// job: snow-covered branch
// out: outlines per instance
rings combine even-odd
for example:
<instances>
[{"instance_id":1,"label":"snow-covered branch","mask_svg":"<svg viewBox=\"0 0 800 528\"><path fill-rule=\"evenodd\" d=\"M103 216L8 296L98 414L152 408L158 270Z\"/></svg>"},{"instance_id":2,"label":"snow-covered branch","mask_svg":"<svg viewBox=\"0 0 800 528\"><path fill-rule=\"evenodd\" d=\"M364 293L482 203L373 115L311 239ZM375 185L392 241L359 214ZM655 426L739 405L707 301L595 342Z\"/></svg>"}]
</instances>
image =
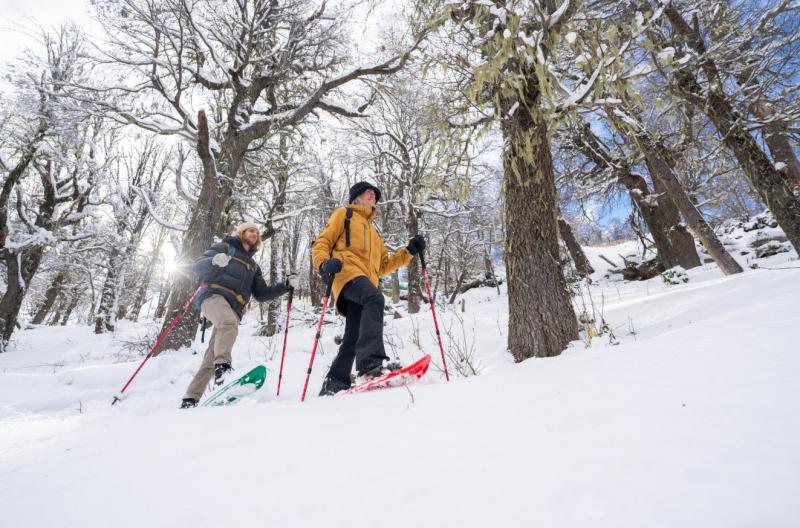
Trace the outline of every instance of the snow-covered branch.
<instances>
[{"instance_id":1,"label":"snow-covered branch","mask_svg":"<svg viewBox=\"0 0 800 528\"><path fill-rule=\"evenodd\" d=\"M163 219L155 210L146 192L138 187L133 187L133 190L139 194L144 202L151 217L160 225L168 229L182 232L187 230L189 226L180 225L169 222Z\"/></svg>"}]
</instances>

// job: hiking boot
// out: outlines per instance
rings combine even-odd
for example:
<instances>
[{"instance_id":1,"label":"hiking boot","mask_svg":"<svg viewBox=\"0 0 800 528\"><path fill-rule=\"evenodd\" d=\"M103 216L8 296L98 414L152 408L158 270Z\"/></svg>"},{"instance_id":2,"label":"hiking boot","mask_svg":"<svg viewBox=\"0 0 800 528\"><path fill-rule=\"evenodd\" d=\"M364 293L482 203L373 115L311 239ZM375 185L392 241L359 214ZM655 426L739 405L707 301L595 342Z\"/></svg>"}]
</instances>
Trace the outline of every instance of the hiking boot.
<instances>
[{"instance_id":1,"label":"hiking boot","mask_svg":"<svg viewBox=\"0 0 800 528\"><path fill-rule=\"evenodd\" d=\"M232 370L231 364L221 363L215 365L214 378L214 383L215 387L220 387L227 383L231 376Z\"/></svg>"},{"instance_id":2,"label":"hiking boot","mask_svg":"<svg viewBox=\"0 0 800 528\"><path fill-rule=\"evenodd\" d=\"M341 391L349 389L351 386L339 380L331 378L326 378L323 383L319 396L332 396Z\"/></svg>"},{"instance_id":3,"label":"hiking boot","mask_svg":"<svg viewBox=\"0 0 800 528\"><path fill-rule=\"evenodd\" d=\"M197 406L198 402L199 401L193 398L184 398L181 404L180 409L184 409L193 408Z\"/></svg>"},{"instance_id":4,"label":"hiking boot","mask_svg":"<svg viewBox=\"0 0 800 528\"><path fill-rule=\"evenodd\" d=\"M396 360L384 360L381 364L373 368L363 372L358 376L357 381L358 384L366 382L391 372L393 372L403 368L403 364Z\"/></svg>"}]
</instances>

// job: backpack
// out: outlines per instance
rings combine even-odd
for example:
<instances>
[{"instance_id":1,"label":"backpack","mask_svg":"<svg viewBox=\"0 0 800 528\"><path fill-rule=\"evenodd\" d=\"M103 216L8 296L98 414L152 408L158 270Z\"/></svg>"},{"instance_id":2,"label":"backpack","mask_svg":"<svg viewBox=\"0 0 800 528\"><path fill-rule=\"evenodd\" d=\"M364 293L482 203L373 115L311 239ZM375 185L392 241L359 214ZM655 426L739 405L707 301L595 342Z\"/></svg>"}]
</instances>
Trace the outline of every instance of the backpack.
<instances>
[{"instance_id":1,"label":"backpack","mask_svg":"<svg viewBox=\"0 0 800 528\"><path fill-rule=\"evenodd\" d=\"M198 287L205 282L206 286L201 293L197 295L191 305L198 310L200 310L202 303L206 296L205 294L208 290L208 284L223 270L220 267L219 270L206 280L198 280L197 288ZM234 258L236 250L234 247L227 243L223 242L227 247L227 255Z\"/></svg>"}]
</instances>

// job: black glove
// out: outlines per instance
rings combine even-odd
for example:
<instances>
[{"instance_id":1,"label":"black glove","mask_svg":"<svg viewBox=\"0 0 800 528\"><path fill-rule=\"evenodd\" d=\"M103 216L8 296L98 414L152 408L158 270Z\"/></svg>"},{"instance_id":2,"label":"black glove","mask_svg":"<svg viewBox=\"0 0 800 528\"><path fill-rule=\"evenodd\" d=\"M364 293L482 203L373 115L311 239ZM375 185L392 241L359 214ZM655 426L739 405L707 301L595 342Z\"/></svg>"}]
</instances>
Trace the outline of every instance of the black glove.
<instances>
[{"instance_id":1,"label":"black glove","mask_svg":"<svg viewBox=\"0 0 800 528\"><path fill-rule=\"evenodd\" d=\"M411 238L407 248L406 248L411 255L416 255L420 252L424 251L426 247L426 243L423 236L419 234Z\"/></svg>"},{"instance_id":2,"label":"black glove","mask_svg":"<svg viewBox=\"0 0 800 528\"><path fill-rule=\"evenodd\" d=\"M321 264L319 270L321 274L334 274L340 272L342 268L342 263L340 259L332 258L327 260Z\"/></svg>"}]
</instances>

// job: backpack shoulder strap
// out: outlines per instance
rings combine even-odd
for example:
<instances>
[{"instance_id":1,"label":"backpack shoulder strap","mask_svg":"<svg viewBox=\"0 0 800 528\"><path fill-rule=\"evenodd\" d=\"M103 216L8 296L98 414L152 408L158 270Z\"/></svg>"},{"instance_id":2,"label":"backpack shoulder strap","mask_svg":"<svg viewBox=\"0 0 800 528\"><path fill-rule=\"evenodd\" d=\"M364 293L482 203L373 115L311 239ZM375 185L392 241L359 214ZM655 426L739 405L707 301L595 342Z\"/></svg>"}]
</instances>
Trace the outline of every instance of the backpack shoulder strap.
<instances>
[{"instance_id":1,"label":"backpack shoulder strap","mask_svg":"<svg viewBox=\"0 0 800 528\"><path fill-rule=\"evenodd\" d=\"M349 208L345 207L346 212L344 222L344 233L345 237L346 247L349 247L351 242L350 235L350 227L351 219L353 215L353 210ZM333 253L336 242L331 246L330 253L331 259L333 254ZM337 242L341 238L341 234L337 237Z\"/></svg>"},{"instance_id":2,"label":"backpack shoulder strap","mask_svg":"<svg viewBox=\"0 0 800 528\"><path fill-rule=\"evenodd\" d=\"M237 261L243 265L249 270L253 269L253 267L258 265L254 262L256 261L249 262L246 260L235 256L236 254L236 248L226 242L227 248L227 255L231 257L232 259Z\"/></svg>"},{"instance_id":3,"label":"backpack shoulder strap","mask_svg":"<svg viewBox=\"0 0 800 528\"><path fill-rule=\"evenodd\" d=\"M346 208L346 214L344 222L344 226L346 247L350 247L351 243L350 234L350 227L351 219L353 215L353 209L349 208Z\"/></svg>"}]
</instances>

